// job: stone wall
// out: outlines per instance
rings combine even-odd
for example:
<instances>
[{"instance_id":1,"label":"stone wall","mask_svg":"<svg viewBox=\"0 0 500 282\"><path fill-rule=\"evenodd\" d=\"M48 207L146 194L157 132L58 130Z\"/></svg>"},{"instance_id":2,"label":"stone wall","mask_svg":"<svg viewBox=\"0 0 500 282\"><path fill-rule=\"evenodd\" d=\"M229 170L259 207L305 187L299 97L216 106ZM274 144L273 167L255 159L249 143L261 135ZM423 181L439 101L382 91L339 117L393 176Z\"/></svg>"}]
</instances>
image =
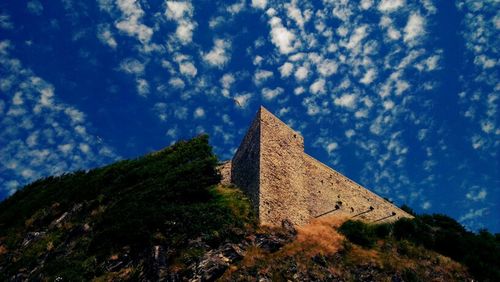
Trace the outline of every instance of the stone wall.
<instances>
[{"instance_id":1,"label":"stone wall","mask_svg":"<svg viewBox=\"0 0 500 282\"><path fill-rule=\"evenodd\" d=\"M245 192L252 202L257 214L259 213L259 209L260 197L259 193L260 165L260 112L259 112L247 132L235 154L231 162L231 182L242 189Z\"/></svg>"},{"instance_id":2,"label":"stone wall","mask_svg":"<svg viewBox=\"0 0 500 282\"><path fill-rule=\"evenodd\" d=\"M232 162L230 161L226 161L218 165L217 169L221 176L221 180L220 183L224 185L228 185L232 184L231 179L231 172Z\"/></svg>"},{"instance_id":3,"label":"stone wall","mask_svg":"<svg viewBox=\"0 0 500 282\"><path fill-rule=\"evenodd\" d=\"M352 218L372 222L380 222L393 221L403 217L413 217L394 205L308 155L304 153L304 142L303 137L265 109L261 107L231 162L220 167L224 179L229 179L228 172L232 183L244 190L250 198L257 213L261 224L278 225L285 219L297 225L301 225L316 217L335 215L342 215Z\"/></svg>"},{"instance_id":4,"label":"stone wall","mask_svg":"<svg viewBox=\"0 0 500 282\"><path fill-rule=\"evenodd\" d=\"M394 205L384 199L339 173L308 155L304 153L304 189L309 190L308 208L312 218L321 216L336 215L344 215L351 218L372 222L380 222L394 221L402 217L412 217Z\"/></svg>"},{"instance_id":5,"label":"stone wall","mask_svg":"<svg viewBox=\"0 0 500 282\"><path fill-rule=\"evenodd\" d=\"M304 185L302 169L303 163L302 155L304 150L303 143L303 137L298 133L293 130L265 109L261 107L260 114L261 127L260 154L260 212L259 216L261 223L273 225L280 225L282 220L287 219L293 223L300 225L306 223L310 217L306 204L308 197Z\"/></svg>"}]
</instances>

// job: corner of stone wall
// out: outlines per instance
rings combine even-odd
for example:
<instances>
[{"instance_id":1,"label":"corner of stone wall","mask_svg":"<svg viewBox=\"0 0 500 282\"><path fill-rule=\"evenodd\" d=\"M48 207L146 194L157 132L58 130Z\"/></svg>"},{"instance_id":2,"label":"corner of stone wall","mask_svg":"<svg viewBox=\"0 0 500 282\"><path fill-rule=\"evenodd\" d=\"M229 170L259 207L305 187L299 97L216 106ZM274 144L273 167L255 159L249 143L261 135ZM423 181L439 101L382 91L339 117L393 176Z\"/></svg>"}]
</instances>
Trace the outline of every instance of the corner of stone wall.
<instances>
[{"instance_id":1,"label":"corner of stone wall","mask_svg":"<svg viewBox=\"0 0 500 282\"><path fill-rule=\"evenodd\" d=\"M228 160L221 163L217 166L217 169L220 175L221 175L221 179L220 184L225 185L230 185L231 183L231 170L232 164L231 160Z\"/></svg>"}]
</instances>

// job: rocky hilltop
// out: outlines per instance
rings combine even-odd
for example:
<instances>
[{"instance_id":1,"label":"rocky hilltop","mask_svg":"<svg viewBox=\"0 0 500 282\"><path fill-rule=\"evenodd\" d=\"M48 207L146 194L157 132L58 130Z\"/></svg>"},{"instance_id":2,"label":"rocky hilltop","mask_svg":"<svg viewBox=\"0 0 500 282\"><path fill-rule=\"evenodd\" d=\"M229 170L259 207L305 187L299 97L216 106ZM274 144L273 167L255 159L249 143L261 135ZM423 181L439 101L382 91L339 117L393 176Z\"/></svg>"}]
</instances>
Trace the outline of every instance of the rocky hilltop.
<instances>
[{"instance_id":1,"label":"rocky hilltop","mask_svg":"<svg viewBox=\"0 0 500 282\"><path fill-rule=\"evenodd\" d=\"M132 160L125 160L100 168L41 179L23 188L0 204L0 281L286 281L468 281L473 277L485 281L499 281L498 271L499 237L485 231L478 234L468 232L452 219L441 215L418 215L413 219L404 218L394 223L371 225L341 217L324 217L303 226L294 226L286 220L276 227L260 226L249 199L237 187L220 184L220 176L217 170L218 161L209 145L207 136L200 136L188 141L181 141L163 150Z\"/></svg>"}]
</instances>

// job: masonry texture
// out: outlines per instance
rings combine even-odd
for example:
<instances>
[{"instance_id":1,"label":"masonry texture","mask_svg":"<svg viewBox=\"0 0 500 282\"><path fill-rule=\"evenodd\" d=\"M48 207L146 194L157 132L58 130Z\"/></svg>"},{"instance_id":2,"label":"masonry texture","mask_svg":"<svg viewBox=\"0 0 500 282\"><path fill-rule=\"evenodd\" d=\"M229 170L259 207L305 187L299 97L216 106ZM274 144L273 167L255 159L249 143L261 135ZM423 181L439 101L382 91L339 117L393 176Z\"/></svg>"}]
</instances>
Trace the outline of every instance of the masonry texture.
<instances>
[{"instance_id":1,"label":"masonry texture","mask_svg":"<svg viewBox=\"0 0 500 282\"><path fill-rule=\"evenodd\" d=\"M297 225L303 225L315 217L340 215L371 222L382 222L393 221L403 217L413 217L404 211L310 156L304 153L304 142L303 137L265 109L261 107L234 156L232 160L223 164L220 169L224 183L231 183L243 189L249 197L258 215L261 224L268 225L279 225L285 219Z\"/></svg>"}]
</instances>

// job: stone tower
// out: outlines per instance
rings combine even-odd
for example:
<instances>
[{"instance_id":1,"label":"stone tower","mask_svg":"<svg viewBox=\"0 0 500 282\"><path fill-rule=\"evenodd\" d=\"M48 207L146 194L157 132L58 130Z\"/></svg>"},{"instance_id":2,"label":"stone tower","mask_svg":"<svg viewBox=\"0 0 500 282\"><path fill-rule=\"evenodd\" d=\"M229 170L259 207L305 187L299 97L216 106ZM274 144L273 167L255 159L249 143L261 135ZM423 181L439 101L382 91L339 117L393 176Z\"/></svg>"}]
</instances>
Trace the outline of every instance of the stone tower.
<instances>
[{"instance_id":1,"label":"stone tower","mask_svg":"<svg viewBox=\"0 0 500 282\"><path fill-rule=\"evenodd\" d=\"M274 225L280 224L282 219L288 219L295 223L304 223L311 217L304 204L307 200L307 194L304 188L302 173L302 156L304 149L303 139L301 135L294 131L264 108L260 107L256 117L232 160L231 182L245 190L253 202L258 212L261 223ZM289 212L289 207L296 207L293 214Z\"/></svg>"},{"instance_id":2,"label":"stone tower","mask_svg":"<svg viewBox=\"0 0 500 282\"><path fill-rule=\"evenodd\" d=\"M413 217L392 204L366 189L339 173L304 153L304 140L302 136L261 106L257 114L232 160L222 167L224 182L230 182L243 189L249 197L257 213L261 224L272 225L279 225L285 219L297 225L303 225L313 218L328 215L341 215L372 222L392 221L402 217Z\"/></svg>"}]
</instances>

